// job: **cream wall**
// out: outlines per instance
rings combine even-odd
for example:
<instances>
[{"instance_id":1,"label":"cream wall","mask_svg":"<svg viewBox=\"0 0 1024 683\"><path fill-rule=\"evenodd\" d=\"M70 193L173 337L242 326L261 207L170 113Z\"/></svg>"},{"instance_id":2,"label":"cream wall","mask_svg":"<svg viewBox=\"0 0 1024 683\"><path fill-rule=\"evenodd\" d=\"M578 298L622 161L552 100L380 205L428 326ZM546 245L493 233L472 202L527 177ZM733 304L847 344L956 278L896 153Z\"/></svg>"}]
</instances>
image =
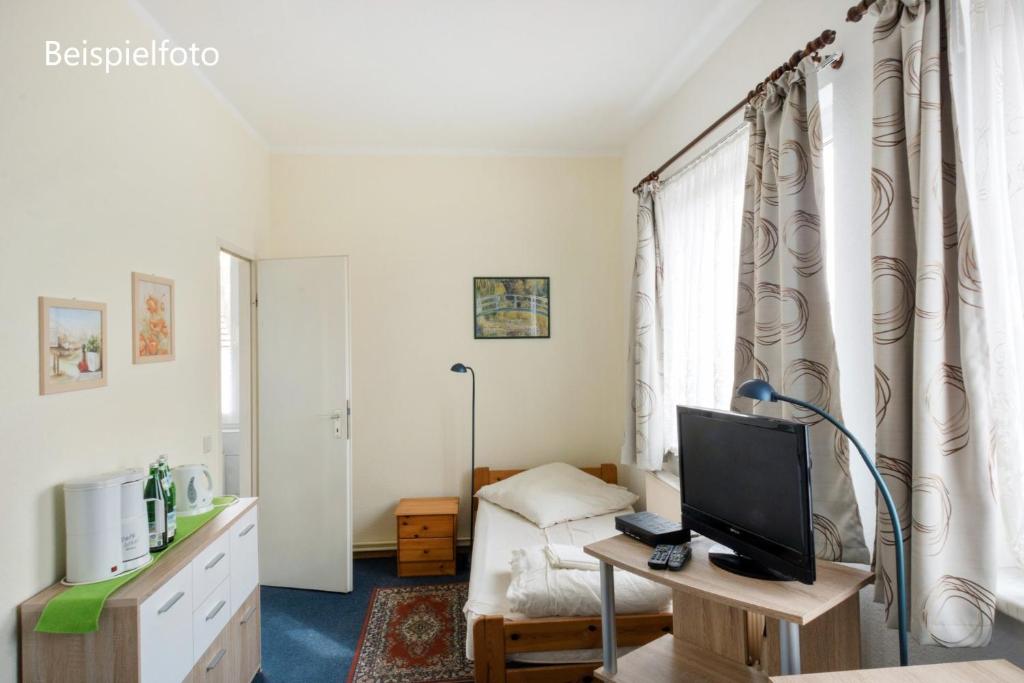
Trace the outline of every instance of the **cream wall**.
<instances>
[{"instance_id":1,"label":"cream wall","mask_svg":"<svg viewBox=\"0 0 1024 683\"><path fill-rule=\"evenodd\" d=\"M625 347L620 259L621 169L618 159L588 158L274 156L272 160L273 226L264 256L349 255L352 336L354 536L357 548L394 544L393 506L401 496L462 495L462 537L468 533L470 377L449 372L452 363L461 360L477 370L477 465L524 467L556 460L579 464L617 461L621 437ZM546 275L551 277L551 338L546 340L473 340L472 277L482 275Z\"/></svg>"},{"instance_id":2,"label":"cream wall","mask_svg":"<svg viewBox=\"0 0 1024 683\"><path fill-rule=\"evenodd\" d=\"M143 466L161 452L177 462L207 462L220 482L217 327L218 237L254 251L269 219L267 152L199 80L185 68L123 69L109 76L90 68L46 68L43 64L43 40L97 44L148 41L156 36L124 0L30 1L0 3L0 230L0 360L0 468L4 483L0 511L0 682L16 680L16 604L62 576L64 566L62 481L126 466ZM108 304L108 387L47 396L38 396L37 296L77 297ZM133 367L130 346L130 273L135 270L172 277L177 283L177 361ZM201 453L204 435L214 438L210 455Z\"/></svg>"}]
</instances>

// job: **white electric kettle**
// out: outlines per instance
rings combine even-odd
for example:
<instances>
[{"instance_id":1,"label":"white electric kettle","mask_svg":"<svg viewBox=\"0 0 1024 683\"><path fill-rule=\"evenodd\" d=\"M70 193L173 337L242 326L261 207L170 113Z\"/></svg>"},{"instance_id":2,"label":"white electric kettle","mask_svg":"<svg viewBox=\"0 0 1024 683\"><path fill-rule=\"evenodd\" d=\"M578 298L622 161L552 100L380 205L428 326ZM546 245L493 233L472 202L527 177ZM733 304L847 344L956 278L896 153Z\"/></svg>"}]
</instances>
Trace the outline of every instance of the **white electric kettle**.
<instances>
[{"instance_id":1,"label":"white electric kettle","mask_svg":"<svg viewBox=\"0 0 1024 683\"><path fill-rule=\"evenodd\" d=\"M211 475L207 467L201 464L192 464L173 467L172 472L176 493L175 507L178 516L191 516L201 514L212 509L213 491L213 484Z\"/></svg>"}]
</instances>

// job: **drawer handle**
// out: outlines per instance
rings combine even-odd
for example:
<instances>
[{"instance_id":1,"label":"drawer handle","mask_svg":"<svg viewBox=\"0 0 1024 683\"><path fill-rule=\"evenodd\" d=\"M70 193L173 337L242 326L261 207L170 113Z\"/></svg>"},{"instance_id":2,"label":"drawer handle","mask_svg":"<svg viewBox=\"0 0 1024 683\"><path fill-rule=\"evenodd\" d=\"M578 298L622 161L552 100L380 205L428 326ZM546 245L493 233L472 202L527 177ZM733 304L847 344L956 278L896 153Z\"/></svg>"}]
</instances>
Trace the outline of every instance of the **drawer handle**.
<instances>
[{"instance_id":1,"label":"drawer handle","mask_svg":"<svg viewBox=\"0 0 1024 683\"><path fill-rule=\"evenodd\" d=\"M247 535L249 533L255 528L255 524L254 523L250 523L243 531L239 533L239 537L243 537Z\"/></svg>"},{"instance_id":2,"label":"drawer handle","mask_svg":"<svg viewBox=\"0 0 1024 683\"><path fill-rule=\"evenodd\" d=\"M215 618L225 605L227 601L220 600L210 613L206 616L205 620L208 622Z\"/></svg>"},{"instance_id":3,"label":"drawer handle","mask_svg":"<svg viewBox=\"0 0 1024 683\"><path fill-rule=\"evenodd\" d=\"M252 617L256 610L256 606L254 605L249 608L249 609L244 616L240 622L240 625L246 625Z\"/></svg>"},{"instance_id":4,"label":"drawer handle","mask_svg":"<svg viewBox=\"0 0 1024 683\"><path fill-rule=\"evenodd\" d=\"M212 559L209 563L205 565L205 570L209 570L215 567L225 556L225 552L220 552L216 557Z\"/></svg>"},{"instance_id":5,"label":"drawer handle","mask_svg":"<svg viewBox=\"0 0 1024 683\"><path fill-rule=\"evenodd\" d=\"M205 671L209 672L215 669L219 664L225 655L227 650L222 648L215 656L207 666Z\"/></svg>"},{"instance_id":6,"label":"drawer handle","mask_svg":"<svg viewBox=\"0 0 1024 683\"><path fill-rule=\"evenodd\" d=\"M183 597L184 597L185 593L179 591L165 604L160 608L158 610L157 614L160 615L165 613L172 609L177 602Z\"/></svg>"}]
</instances>

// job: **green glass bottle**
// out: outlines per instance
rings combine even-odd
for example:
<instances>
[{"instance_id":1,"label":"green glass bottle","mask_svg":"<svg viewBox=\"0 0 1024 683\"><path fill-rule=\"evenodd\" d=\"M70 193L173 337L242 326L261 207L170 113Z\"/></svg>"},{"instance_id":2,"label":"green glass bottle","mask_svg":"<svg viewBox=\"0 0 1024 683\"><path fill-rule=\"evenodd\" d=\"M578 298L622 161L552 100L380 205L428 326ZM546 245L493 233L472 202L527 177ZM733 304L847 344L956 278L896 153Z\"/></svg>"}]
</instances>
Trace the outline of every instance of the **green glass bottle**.
<instances>
[{"instance_id":1,"label":"green glass bottle","mask_svg":"<svg viewBox=\"0 0 1024 683\"><path fill-rule=\"evenodd\" d=\"M167 546L167 516L164 492L158 464L154 462L149 465L149 475L145 488L149 528L149 548L151 552L158 552L164 550Z\"/></svg>"},{"instance_id":2,"label":"green glass bottle","mask_svg":"<svg viewBox=\"0 0 1024 683\"><path fill-rule=\"evenodd\" d=\"M166 455L161 455L158 460L158 464L164 489L165 504L167 511L167 527L168 543L173 542L176 534L176 489Z\"/></svg>"}]
</instances>

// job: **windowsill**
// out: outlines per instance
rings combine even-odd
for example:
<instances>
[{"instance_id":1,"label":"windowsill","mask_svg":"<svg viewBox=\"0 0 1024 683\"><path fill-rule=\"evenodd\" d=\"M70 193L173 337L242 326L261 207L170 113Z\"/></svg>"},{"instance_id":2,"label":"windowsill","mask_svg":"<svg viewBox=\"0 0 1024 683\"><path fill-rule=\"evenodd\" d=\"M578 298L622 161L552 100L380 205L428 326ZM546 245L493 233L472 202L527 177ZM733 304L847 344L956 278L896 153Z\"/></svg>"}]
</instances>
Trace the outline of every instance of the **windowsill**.
<instances>
[{"instance_id":1,"label":"windowsill","mask_svg":"<svg viewBox=\"0 0 1024 683\"><path fill-rule=\"evenodd\" d=\"M657 478L676 490L680 490L681 488L680 479L678 475L663 470L651 473Z\"/></svg>"},{"instance_id":2,"label":"windowsill","mask_svg":"<svg viewBox=\"0 0 1024 683\"><path fill-rule=\"evenodd\" d=\"M1024 568L1016 567L1003 567L999 569L997 583L997 610L1019 621L1024 622Z\"/></svg>"}]
</instances>

